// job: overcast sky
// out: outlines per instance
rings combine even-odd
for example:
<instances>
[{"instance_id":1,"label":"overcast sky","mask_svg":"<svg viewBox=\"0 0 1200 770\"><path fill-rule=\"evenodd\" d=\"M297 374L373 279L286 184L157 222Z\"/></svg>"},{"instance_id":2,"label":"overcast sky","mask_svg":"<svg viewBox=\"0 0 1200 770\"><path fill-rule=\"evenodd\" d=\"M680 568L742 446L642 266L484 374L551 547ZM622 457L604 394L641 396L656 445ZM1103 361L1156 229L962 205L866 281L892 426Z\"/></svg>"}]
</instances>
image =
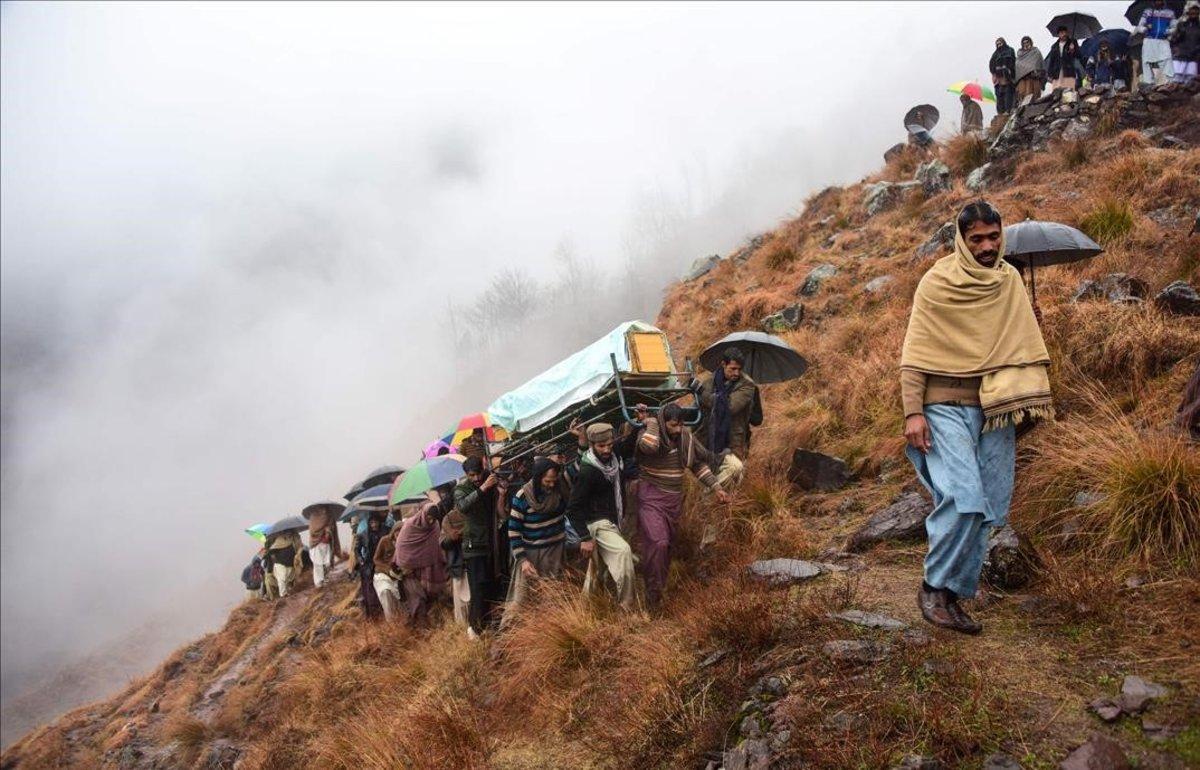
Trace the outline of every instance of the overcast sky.
<instances>
[{"instance_id":1,"label":"overcast sky","mask_svg":"<svg viewBox=\"0 0 1200 770\"><path fill-rule=\"evenodd\" d=\"M296 512L306 501L339 495L376 464L408 461L440 428L535 373L525 359L482 380L450 357L447 311L473 297L506 265L553 276L555 247L563 241L611 275L622 271L648 206L684 211L682 247L655 257L654 275L677 275L694 256L726 250L796 211L805 195L828 184L853 180L879 166L882 151L903 137L901 114L914 103L931 102L943 110L942 129L956 126L959 106L947 83L986 76L994 36L1032 34L1045 49L1047 15L1068 8L1051 3L451 5L447 4L5 3L0 10L2 378L2 693L9 697L37 677L165 612L171 645L216 624L241 596L237 575L254 550L242 527ZM519 343L545 365L571 352L571 345L549 335ZM1109 24L1122 24L1123 3L1076 3Z\"/></svg>"}]
</instances>

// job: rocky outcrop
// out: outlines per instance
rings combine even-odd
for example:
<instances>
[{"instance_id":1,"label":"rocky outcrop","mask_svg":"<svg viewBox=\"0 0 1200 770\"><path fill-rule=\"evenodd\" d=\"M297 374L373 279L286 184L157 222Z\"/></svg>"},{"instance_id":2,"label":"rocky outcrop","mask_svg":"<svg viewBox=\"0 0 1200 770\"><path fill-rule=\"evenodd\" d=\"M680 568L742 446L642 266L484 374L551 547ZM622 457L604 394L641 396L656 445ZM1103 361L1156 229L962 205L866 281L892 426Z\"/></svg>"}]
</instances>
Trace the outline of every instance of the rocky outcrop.
<instances>
[{"instance_id":1,"label":"rocky outcrop","mask_svg":"<svg viewBox=\"0 0 1200 770\"><path fill-rule=\"evenodd\" d=\"M709 256L697 258L683 277L682 280L686 282L695 280L705 275L718 265L721 261L721 256L713 254Z\"/></svg>"},{"instance_id":2,"label":"rocky outcrop","mask_svg":"<svg viewBox=\"0 0 1200 770\"><path fill-rule=\"evenodd\" d=\"M915 257L920 260L933 256L942 256L953 247L956 231L956 224L952 221L945 223L924 243L916 250Z\"/></svg>"},{"instance_id":3,"label":"rocky outcrop","mask_svg":"<svg viewBox=\"0 0 1200 770\"><path fill-rule=\"evenodd\" d=\"M890 275L881 275L867 282L863 287L864 292L870 294L878 294L884 292L896 279Z\"/></svg>"},{"instance_id":4,"label":"rocky outcrop","mask_svg":"<svg viewBox=\"0 0 1200 770\"><path fill-rule=\"evenodd\" d=\"M835 265L828 263L824 263L817 266L810 271L797 291L798 296L809 297L815 295L825 281L837 274L838 269Z\"/></svg>"},{"instance_id":5,"label":"rocky outcrop","mask_svg":"<svg viewBox=\"0 0 1200 770\"><path fill-rule=\"evenodd\" d=\"M1112 739L1100 733L1091 735L1090 739L1070 753L1059 766L1061 770L1131 770L1131 766L1121 746Z\"/></svg>"},{"instance_id":6,"label":"rocky outcrop","mask_svg":"<svg viewBox=\"0 0 1200 770\"><path fill-rule=\"evenodd\" d=\"M966 188L973 192L981 192L986 189L988 180L988 174L992 167L992 163L986 163L972 170L965 181Z\"/></svg>"},{"instance_id":7,"label":"rocky outcrop","mask_svg":"<svg viewBox=\"0 0 1200 770\"><path fill-rule=\"evenodd\" d=\"M926 196L933 196L940 192L947 190L952 186L950 169L944 162L935 159L918 166L915 175L915 181L919 182L922 190Z\"/></svg>"},{"instance_id":8,"label":"rocky outcrop","mask_svg":"<svg viewBox=\"0 0 1200 770\"><path fill-rule=\"evenodd\" d=\"M862 551L881 541L917 539L925 535L924 521L932 509L931 504L919 493L911 492L903 495L886 508L876 513L858 530L849 539L845 550L855 552Z\"/></svg>"},{"instance_id":9,"label":"rocky outcrop","mask_svg":"<svg viewBox=\"0 0 1200 770\"><path fill-rule=\"evenodd\" d=\"M1085 280L1081 282L1072 298L1072 302L1100 299L1105 299L1115 304L1139 304L1149 295L1149 286L1142 280L1124 273L1112 273L1096 280Z\"/></svg>"},{"instance_id":10,"label":"rocky outcrop","mask_svg":"<svg viewBox=\"0 0 1200 770\"><path fill-rule=\"evenodd\" d=\"M1155 296L1154 301L1157 306L1165 312L1177 315L1192 316L1200 316L1200 294L1193 286L1182 280L1178 280L1171 283Z\"/></svg>"},{"instance_id":11,"label":"rocky outcrop","mask_svg":"<svg viewBox=\"0 0 1200 770\"><path fill-rule=\"evenodd\" d=\"M921 183L916 181L899 183L882 181L865 188L863 203L866 213L870 217L891 209L898 205L907 191L921 186Z\"/></svg>"},{"instance_id":12,"label":"rocky outcrop","mask_svg":"<svg viewBox=\"0 0 1200 770\"><path fill-rule=\"evenodd\" d=\"M763 331L773 334L798 328L804 317L804 309L802 305L797 303L788 306L770 315L763 317L760 322Z\"/></svg>"}]
</instances>

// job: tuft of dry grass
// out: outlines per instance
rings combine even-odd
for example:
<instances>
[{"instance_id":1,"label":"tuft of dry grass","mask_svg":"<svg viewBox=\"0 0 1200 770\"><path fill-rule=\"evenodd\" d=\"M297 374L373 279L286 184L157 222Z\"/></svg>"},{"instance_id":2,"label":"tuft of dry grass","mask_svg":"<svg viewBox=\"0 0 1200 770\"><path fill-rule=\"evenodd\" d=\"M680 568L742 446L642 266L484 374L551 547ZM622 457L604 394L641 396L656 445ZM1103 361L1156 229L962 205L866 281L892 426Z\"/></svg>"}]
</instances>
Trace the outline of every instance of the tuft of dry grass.
<instances>
[{"instance_id":1,"label":"tuft of dry grass","mask_svg":"<svg viewBox=\"0 0 1200 770\"><path fill-rule=\"evenodd\" d=\"M1074 519L1075 537L1090 552L1157 572L1193 574L1200 568L1200 454L1179 435L1165 431L1140 427L1113 402L1092 394L1088 417L1065 420L1047 430L1033 450L1022 476L1024 511L1043 534L1056 535L1068 518ZM1077 492L1093 493L1098 498L1086 505L1074 505Z\"/></svg>"},{"instance_id":2,"label":"tuft of dry grass","mask_svg":"<svg viewBox=\"0 0 1200 770\"><path fill-rule=\"evenodd\" d=\"M956 176L965 176L975 169L987 162L987 142L981 137L971 134L961 134L948 140L942 150L942 158Z\"/></svg>"},{"instance_id":3,"label":"tuft of dry grass","mask_svg":"<svg viewBox=\"0 0 1200 770\"><path fill-rule=\"evenodd\" d=\"M1111 198L1105 198L1079 220L1079 228L1099 244L1108 246L1118 242L1129 234L1134 225L1134 216L1128 201Z\"/></svg>"},{"instance_id":4,"label":"tuft of dry grass","mask_svg":"<svg viewBox=\"0 0 1200 770\"><path fill-rule=\"evenodd\" d=\"M1090 149L1090 144L1085 140L1073 140L1063 142L1059 153L1067 170L1073 171L1085 165L1089 162L1091 156Z\"/></svg>"},{"instance_id":5,"label":"tuft of dry grass","mask_svg":"<svg viewBox=\"0 0 1200 770\"><path fill-rule=\"evenodd\" d=\"M796 251L788 244L784 238L776 237L767 242L760 250L763 260L767 267L773 270L780 270L795 261L797 257Z\"/></svg>"}]
</instances>

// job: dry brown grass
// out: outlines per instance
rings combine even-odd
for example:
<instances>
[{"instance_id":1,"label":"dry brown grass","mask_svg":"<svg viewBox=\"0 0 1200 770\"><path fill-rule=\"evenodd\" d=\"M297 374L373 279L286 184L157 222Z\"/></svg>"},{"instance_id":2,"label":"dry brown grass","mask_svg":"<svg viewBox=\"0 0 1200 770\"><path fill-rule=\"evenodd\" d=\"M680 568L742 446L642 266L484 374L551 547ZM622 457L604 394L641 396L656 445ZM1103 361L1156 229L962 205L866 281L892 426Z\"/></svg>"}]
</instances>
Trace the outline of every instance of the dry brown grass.
<instances>
[{"instance_id":1,"label":"dry brown grass","mask_svg":"<svg viewBox=\"0 0 1200 770\"><path fill-rule=\"evenodd\" d=\"M960 134L948 140L943 147L941 152L943 160L951 170L956 177L964 177L972 171L987 162L987 142L982 138L973 134Z\"/></svg>"}]
</instances>

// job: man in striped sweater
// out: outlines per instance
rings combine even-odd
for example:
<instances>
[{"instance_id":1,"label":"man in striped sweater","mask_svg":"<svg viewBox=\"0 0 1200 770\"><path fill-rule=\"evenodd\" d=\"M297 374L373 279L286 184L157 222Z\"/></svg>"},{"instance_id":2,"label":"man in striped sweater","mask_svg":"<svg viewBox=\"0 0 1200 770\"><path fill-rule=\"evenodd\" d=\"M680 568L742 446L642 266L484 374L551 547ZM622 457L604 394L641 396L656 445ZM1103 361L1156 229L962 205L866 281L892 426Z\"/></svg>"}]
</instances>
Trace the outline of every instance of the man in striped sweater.
<instances>
[{"instance_id":1,"label":"man in striped sweater","mask_svg":"<svg viewBox=\"0 0 1200 770\"><path fill-rule=\"evenodd\" d=\"M638 525L641 540L642 564L648 602L652 610L658 610L668 578L672 546L681 513L684 471L689 470L725 504L729 501L728 493L722 488L710 466L711 454L683 424L682 408L676 403L665 405L657 416L652 416L644 406L638 405L639 418L645 425L638 439L636 450L640 474L638 489L639 518Z\"/></svg>"},{"instance_id":2,"label":"man in striped sweater","mask_svg":"<svg viewBox=\"0 0 1200 770\"><path fill-rule=\"evenodd\" d=\"M509 585L506 607L502 625L509 622L512 613L523 600L531 581L540 578L557 578L561 572L565 535L565 516L569 493L560 465L546 458L539 458L534 463L531 477L513 497L507 523L510 549L514 563L514 573Z\"/></svg>"}]
</instances>

